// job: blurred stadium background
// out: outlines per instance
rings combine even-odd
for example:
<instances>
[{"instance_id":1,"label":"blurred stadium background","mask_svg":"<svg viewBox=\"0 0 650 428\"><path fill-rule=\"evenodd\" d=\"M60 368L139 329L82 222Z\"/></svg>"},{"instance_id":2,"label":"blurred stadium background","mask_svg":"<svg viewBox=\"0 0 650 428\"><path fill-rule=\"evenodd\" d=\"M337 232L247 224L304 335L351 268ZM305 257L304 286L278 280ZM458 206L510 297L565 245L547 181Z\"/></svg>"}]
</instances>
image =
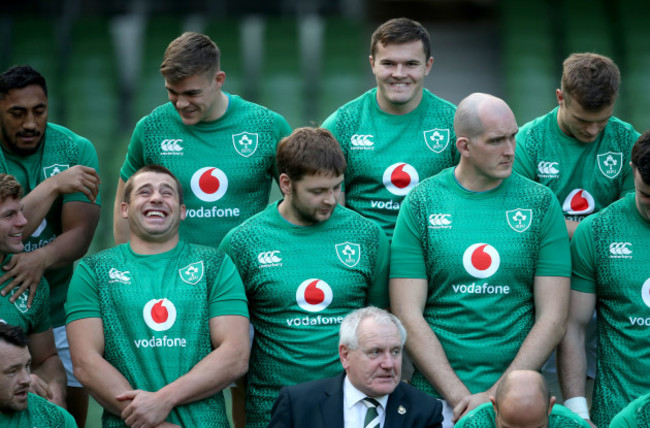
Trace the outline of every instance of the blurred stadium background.
<instances>
[{"instance_id":1,"label":"blurred stadium background","mask_svg":"<svg viewBox=\"0 0 650 428\"><path fill-rule=\"evenodd\" d=\"M378 24L392 17L405 16L422 22L431 32L434 66L424 85L438 95L455 103L471 92L480 91L503 97L512 107L520 125L556 106L554 89L559 87L562 60L572 52L592 51L612 57L622 70L622 87L615 114L642 132L650 126L650 0L183 0L24 0L19 2L0 0L0 70L15 64L30 64L47 77L50 103L50 121L64 125L93 142L99 155L103 205L102 217L90 252L112 246L112 210L115 186L135 121L168 100L158 68L167 44L185 30L207 33L222 50L222 68L227 74L225 90L268 107L284 115L293 127L320 124L333 110L375 85L367 60L370 34ZM99 426L96 408L92 409L90 426Z\"/></svg>"}]
</instances>

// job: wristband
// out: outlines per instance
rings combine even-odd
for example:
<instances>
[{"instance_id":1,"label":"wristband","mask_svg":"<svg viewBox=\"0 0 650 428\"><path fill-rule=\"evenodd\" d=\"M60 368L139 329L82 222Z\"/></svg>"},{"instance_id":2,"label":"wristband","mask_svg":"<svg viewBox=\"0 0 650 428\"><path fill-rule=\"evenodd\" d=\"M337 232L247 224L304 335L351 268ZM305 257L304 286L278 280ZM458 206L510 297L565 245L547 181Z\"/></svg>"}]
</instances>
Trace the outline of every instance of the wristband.
<instances>
[{"instance_id":1,"label":"wristband","mask_svg":"<svg viewBox=\"0 0 650 428\"><path fill-rule=\"evenodd\" d=\"M589 411L586 398L584 397L574 397L564 401L564 406L566 407L584 419L590 420L589 415Z\"/></svg>"}]
</instances>

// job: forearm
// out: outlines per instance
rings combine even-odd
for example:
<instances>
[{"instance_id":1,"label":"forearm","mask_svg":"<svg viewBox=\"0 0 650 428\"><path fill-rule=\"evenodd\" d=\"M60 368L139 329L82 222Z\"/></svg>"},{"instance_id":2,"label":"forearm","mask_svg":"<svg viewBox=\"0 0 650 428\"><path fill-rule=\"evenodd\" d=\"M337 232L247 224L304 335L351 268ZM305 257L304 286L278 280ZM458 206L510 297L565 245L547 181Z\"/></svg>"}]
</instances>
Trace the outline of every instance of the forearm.
<instances>
[{"instance_id":1,"label":"forearm","mask_svg":"<svg viewBox=\"0 0 650 428\"><path fill-rule=\"evenodd\" d=\"M120 394L133 389L125 377L101 356L95 354L81 359L74 360L74 375L82 384L99 404L104 408L115 415L120 416L123 409L129 405L130 400L124 400L120 401L115 398Z\"/></svg>"},{"instance_id":2,"label":"forearm","mask_svg":"<svg viewBox=\"0 0 650 428\"><path fill-rule=\"evenodd\" d=\"M23 211L28 222L23 231L23 237L29 237L38 227L49 211L59 194L56 188L54 180L47 179L38 185L21 200L23 204Z\"/></svg>"},{"instance_id":3,"label":"forearm","mask_svg":"<svg viewBox=\"0 0 650 428\"><path fill-rule=\"evenodd\" d=\"M114 204L113 217L113 233L115 242L117 245L128 242L130 230L129 229L128 221L122 217L121 204L124 200L125 182L120 178L118 182Z\"/></svg>"},{"instance_id":4,"label":"forearm","mask_svg":"<svg viewBox=\"0 0 650 428\"><path fill-rule=\"evenodd\" d=\"M453 408L463 397L471 393L458 377L451 366L444 350L436 335L421 315L400 313L396 314L402 321L408 332L406 347L416 367Z\"/></svg>"},{"instance_id":5,"label":"forearm","mask_svg":"<svg viewBox=\"0 0 650 428\"><path fill-rule=\"evenodd\" d=\"M563 396L565 400L574 397L585 397L586 367L585 336L584 329L569 326L567 333L560 343L557 350L557 361L558 375Z\"/></svg>"},{"instance_id":6,"label":"forearm","mask_svg":"<svg viewBox=\"0 0 650 428\"><path fill-rule=\"evenodd\" d=\"M54 395L60 397L65 397L65 393L67 381L65 371L62 363L58 355L54 354L43 361L38 367L33 369L33 373L40 377L44 381L47 383L51 390L57 390L53 391Z\"/></svg>"},{"instance_id":7,"label":"forearm","mask_svg":"<svg viewBox=\"0 0 650 428\"><path fill-rule=\"evenodd\" d=\"M169 404L171 408L193 402L213 395L221 391L245 374L248 369L248 347L247 342L245 349L225 346L221 346L213 351L192 368L189 372L175 381L160 389L157 394L164 401Z\"/></svg>"},{"instance_id":8,"label":"forearm","mask_svg":"<svg viewBox=\"0 0 650 428\"><path fill-rule=\"evenodd\" d=\"M38 254L43 259L43 265L45 269L51 269L63 267L71 264L85 255L92 239L92 232L89 237L83 230L79 229L67 231L58 236L48 244L33 251L34 254Z\"/></svg>"}]
</instances>

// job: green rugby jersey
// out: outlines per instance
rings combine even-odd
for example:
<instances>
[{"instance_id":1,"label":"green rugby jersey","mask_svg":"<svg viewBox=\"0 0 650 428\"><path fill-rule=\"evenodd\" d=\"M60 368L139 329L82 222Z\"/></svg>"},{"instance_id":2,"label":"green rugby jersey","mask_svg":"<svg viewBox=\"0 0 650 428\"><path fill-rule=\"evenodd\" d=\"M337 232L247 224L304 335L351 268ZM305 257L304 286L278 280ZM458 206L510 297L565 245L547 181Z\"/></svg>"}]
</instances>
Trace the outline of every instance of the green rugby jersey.
<instances>
[{"instance_id":1,"label":"green rugby jersey","mask_svg":"<svg viewBox=\"0 0 650 428\"><path fill-rule=\"evenodd\" d=\"M4 297L0 297L0 322L4 322L11 325L21 327L27 335L44 332L51 327L49 312L49 287L45 279L42 277L30 309L27 307L27 303L29 292L23 293L13 304L8 300L14 293L17 287L12 290ZM11 259L11 255L7 255L0 265L0 268L8 263ZM2 288L10 283L13 279L13 277L0 286Z\"/></svg>"},{"instance_id":2,"label":"green rugby jersey","mask_svg":"<svg viewBox=\"0 0 650 428\"><path fill-rule=\"evenodd\" d=\"M8 413L0 413L0 425L4 428L24 428L45 427L68 428L77 428L77 425L73 417L64 409L34 394L28 393L28 405L26 410L20 412Z\"/></svg>"},{"instance_id":3,"label":"green rugby jersey","mask_svg":"<svg viewBox=\"0 0 650 428\"><path fill-rule=\"evenodd\" d=\"M650 338L648 331L650 324L650 223L641 216L636 206L634 194L628 194L625 198L611 205L595 216L589 217L579 225L571 244L573 266L572 289L582 292L596 294L598 344L597 365L591 412L591 419L599 426L607 426L615 414L636 397L646 393L650 387L646 373L650 367Z\"/></svg>"},{"instance_id":4,"label":"green rugby jersey","mask_svg":"<svg viewBox=\"0 0 650 428\"><path fill-rule=\"evenodd\" d=\"M584 143L563 133L557 122L558 106L553 111L522 126L516 137L517 143L515 160L513 170L550 188L560 201L566 220L580 221L588 215L597 212L628 193L634 191L632 171L629 165L632 146L640 134L629 124L612 117L597 139L591 143Z\"/></svg>"},{"instance_id":5,"label":"green rugby jersey","mask_svg":"<svg viewBox=\"0 0 650 428\"><path fill-rule=\"evenodd\" d=\"M98 171L98 158L94 147L90 141L59 125L48 123L46 129L44 139L37 152L28 156L20 156L10 153L2 146L0 161L0 172L7 173L13 175L23 188L26 195L44 180L64 170L77 165L89 166ZM41 224L31 236L24 240L25 252L30 252L46 245L62 233L62 226L61 217L63 204L74 201L90 202L84 194L79 192L60 196L55 202ZM72 263L63 267L46 270L44 275L50 287L50 316L54 327L64 326L65 322L64 305L73 268ZM98 192L96 204L100 205L100 196Z\"/></svg>"},{"instance_id":6,"label":"green rugby jersey","mask_svg":"<svg viewBox=\"0 0 650 428\"><path fill-rule=\"evenodd\" d=\"M515 174L505 180L495 189L478 193L465 190L456 181L452 167L420 184L406 197L399 216L391 249L390 278L428 278L428 289L424 316L443 347L453 370L472 393L484 391L493 385L511 363L534 323L535 313L533 290L535 276L570 276L570 260L568 236L557 199L547 188ZM416 368L411 384L429 393L440 396Z\"/></svg>"},{"instance_id":7,"label":"green rugby jersey","mask_svg":"<svg viewBox=\"0 0 650 428\"><path fill-rule=\"evenodd\" d=\"M158 255L140 255L133 252L127 243L82 259L73 276L66 305L68 323L83 318L101 318L103 322L105 346L104 358L124 376L133 388L154 392L184 375L213 350L210 339L209 318L227 315L248 316L244 289L234 266L224 253L215 249L181 242L174 249ZM167 421L189 427L228 427L223 396L219 394L181 406L175 407L169 415ZM106 411L103 415L103 427L125 426L120 418Z\"/></svg>"},{"instance_id":8,"label":"green rugby jersey","mask_svg":"<svg viewBox=\"0 0 650 428\"><path fill-rule=\"evenodd\" d=\"M277 202L268 206L266 210L231 231L220 246L231 256L241 275L249 302L251 321L255 329L255 334L249 367L246 410L248 427L266 427L270 419L271 409L281 387L335 375L342 370L337 353L339 327L344 317L353 310L370 305L386 308L388 304L387 282L389 257L388 241L380 226L350 210L338 205L329 220L312 226L296 226L286 221L280 214Z\"/></svg>"},{"instance_id":9,"label":"green rugby jersey","mask_svg":"<svg viewBox=\"0 0 650 428\"><path fill-rule=\"evenodd\" d=\"M139 121L135 128L121 172L121 178L125 181L142 166L153 164L163 165L172 171L182 184L187 214L186 220L181 223L180 236L184 241L217 247L228 231L251 216L263 210L268 203L273 174L277 175L275 168L275 155L277 143L291 132L291 128L282 116L266 108L244 100L234 95L229 95L229 106L223 116L212 122L202 122L192 126L186 126L171 103L164 104Z\"/></svg>"},{"instance_id":10,"label":"green rugby jersey","mask_svg":"<svg viewBox=\"0 0 650 428\"><path fill-rule=\"evenodd\" d=\"M459 157L455 144L456 140L453 123L456 108L453 104L438 97L424 88L422 101L416 109L404 115L392 115L380 109L376 100L377 89L374 88L340 108L324 121L322 126L331 131L341 145L348 164L343 185L346 201L346 206L377 222L384 230L388 237L392 237L398 211L406 194L420 181L458 163Z\"/></svg>"},{"instance_id":11,"label":"green rugby jersey","mask_svg":"<svg viewBox=\"0 0 650 428\"><path fill-rule=\"evenodd\" d=\"M495 420L496 416L492 403L490 402L481 405L469 412L454 425L455 428L496 428ZM556 403L552 408L548 421L548 428L589 428L590 426L584 419L567 408Z\"/></svg>"},{"instance_id":12,"label":"green rugby jersey","mask_svg":"<svg viewBox=\"0 0 650 428\"><path fill-rule=\"evenodd\" d=\"M650 426L650 394L646 394L635 400L627 406L613 418L609 426L611 428L646 428Z\"/></svg>"}]
</instances>

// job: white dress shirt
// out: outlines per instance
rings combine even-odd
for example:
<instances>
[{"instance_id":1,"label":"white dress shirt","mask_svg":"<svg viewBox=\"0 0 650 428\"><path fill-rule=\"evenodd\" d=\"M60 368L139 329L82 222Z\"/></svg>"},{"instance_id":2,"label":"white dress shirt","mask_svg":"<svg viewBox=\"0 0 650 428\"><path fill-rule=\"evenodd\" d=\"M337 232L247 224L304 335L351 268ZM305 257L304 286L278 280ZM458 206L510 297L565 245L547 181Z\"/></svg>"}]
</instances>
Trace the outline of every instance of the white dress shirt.
<instances>
[{"instance_id":1,"label":"white dress shirt","mask_svg":"<svg viewBox=\"0 0 650 428\"><path fill-rule=\"evenodd\" d=\"M361 401L368 396L352 385L347 376L345 376L343 388L344 428L364 428L364 421L368 408ZM384 427L385 418L388 395L378 397L372 397L380 403L377 410L380 420L380 428Z\"/></svg>"}]
</instances>

